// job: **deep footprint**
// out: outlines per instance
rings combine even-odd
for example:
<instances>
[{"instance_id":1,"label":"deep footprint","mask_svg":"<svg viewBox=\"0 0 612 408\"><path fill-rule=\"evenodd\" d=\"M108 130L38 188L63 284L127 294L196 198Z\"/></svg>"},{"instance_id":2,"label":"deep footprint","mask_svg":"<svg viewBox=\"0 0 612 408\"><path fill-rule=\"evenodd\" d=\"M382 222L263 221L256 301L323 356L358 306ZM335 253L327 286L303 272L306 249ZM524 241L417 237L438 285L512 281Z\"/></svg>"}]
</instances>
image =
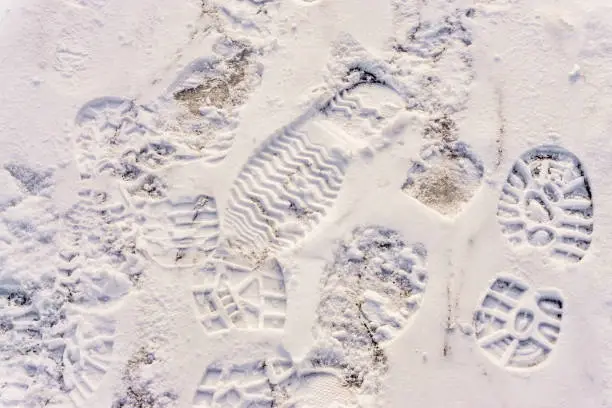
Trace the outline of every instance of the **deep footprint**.
<instances>
[{"instance_id":1,"label":"deep footprint","mask_svg":"<svg viewBox=\"0 0 612 408\"><path fill-rule=\"evenodd\" d=\"M302 237L316 226L334 204L342 186L351 155L360 149L367 148L369 141L389 122L402 106L402 99L391 87L383 83L370 73L361 72L356 78L354 83L267 139L251 157L239 174L230 191L225 223L232 233L222 240L225 257L252 267L262 260L292 246Z\"/></svg>"},{"instance_id":2,"label":"deep footprint","mask_svg":"<svg viewBox=\"0 0 612 408\"><path fill-rule=\"evenodd\" d=\"M564 299L557 289L534 290L525 282L513 276L498 276L485 293L481 302L474 315L475 335L478 345L491 360L502 367L510 369L528 369L537 367L547 360L554 349L561 331L561 322L564 311Z\"/></svg>"},{"instance_id":3,"label":"deep footprint","mask_svg":"<svg viewBox=\"0 0 612 408\"><path fill-rule=\"evenodd\" d=\"M584 172L581 161L573 154L559 146L540 146L523 154L514 165L502 189L497 213L502 232L513 245L520 246L526 245L544 250L556 259L567 262L578 262L585 256L591 244L593 228L593 206L591 190L588 179Z\"/></svg>"}]
</instances>

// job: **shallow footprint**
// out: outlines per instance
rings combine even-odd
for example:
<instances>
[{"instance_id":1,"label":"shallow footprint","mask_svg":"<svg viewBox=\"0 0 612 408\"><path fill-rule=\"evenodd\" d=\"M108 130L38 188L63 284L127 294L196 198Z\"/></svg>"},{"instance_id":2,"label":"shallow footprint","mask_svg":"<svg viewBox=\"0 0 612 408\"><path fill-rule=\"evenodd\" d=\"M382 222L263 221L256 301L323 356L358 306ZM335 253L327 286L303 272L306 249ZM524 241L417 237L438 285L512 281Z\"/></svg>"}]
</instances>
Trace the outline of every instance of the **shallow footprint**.
<instances>
[{"instance_id":1,"label":"shallow footprint","mask_svg":"<svg viewBox=\"0 0 612 408\"><path fill-rule=\"evenodd\" d=\"M194 197L185 197L167 198L155 201L145 199L139 200L133 199L132 203L138 208L138 212L143 214L143 223L141 230L140 246L155 263L168 268L201 266L205 264L209 256L214 250L218 241L219 229L219 222L215 197L202 194Z\"/></svg>"},{"instance_id":2,"label":"shallow footprint","mask_svg":"<svg viewBox=\"0 0 612 408\"><path fill-rule=\"evenodd\" d=\"M193 408L242 407L250 407L267 408L284 406L291 407L288 403L291 398L287 389L296 377L296 369L290 355L283 350L277 350L262 353L255 350L252 353L260 356L241 358L237 357L220 359L208 365L204 372L193 401Z\"/></svg>"},{"instance_id":3,"label":"shallow footprint","mask_svg":"<svg viewBox=\"0 0 612 408\"><path fill-rule=\"evenodd\" d=\"M317 319L313 330L317 345L308 357L314 366L324 367L336 370L346 386L362 398L376 398L382 386L381 380L388 368L384 347L398 337L408 326L420 307L426 288L428 277L425 266L427 254L423 244L408 245L396 231L378 226L358 227L349 239L342 243L336 253L334 262L326 268L323 279L322 298L317 310Z\"/></svg>"},{"instance_id":4,"label":"shallow footprint","mask_svg":"<svg viewBox=\"0 0 612 408\"><path fill-rule=\"evenodd\" d=\"M566 262L578 262L584 257L591 243L593 228L593 206L591 190L588 178L584 172L581 161L572 153L558 146L540 146L526 152L516 161L502 189L497 212L498 220L503 233L514 246L526 245L542 249L558 260Z\"/></svg>"},{"instance_id":5,"label":"shallow footprint","mask_svg":"<svg viewBox=\"0 0 612 408\"><path fill-rule=\"evenodd\" d=\"M560 292L555 289L534 290L525 282L516 277L500 275L493 281L483 297L474 315L475 335L478 345L492 361L502 367L510 369L530 369L538 366L548 359L555 346L561 331L561 322L564 311L564 301Z\"/></svg>"},{"instance_id":6,"label":"shallow footprint","mask_svg":"<svg viewBox=\"0 0 612 408\"><path fill-rule=\"evenodd\" d=\"M320 367L313 367L309 362L295 361L290 354L280 347L266 352L256 347L249 350L248 357L234 355L230 358L219 359L208 365L203 374L193 400L193 408L249 407L266 408L282 407L286 408L329 407L357 407L354 396L347 390L340 378L331 371Z\"/></svg>"}]
</instances>

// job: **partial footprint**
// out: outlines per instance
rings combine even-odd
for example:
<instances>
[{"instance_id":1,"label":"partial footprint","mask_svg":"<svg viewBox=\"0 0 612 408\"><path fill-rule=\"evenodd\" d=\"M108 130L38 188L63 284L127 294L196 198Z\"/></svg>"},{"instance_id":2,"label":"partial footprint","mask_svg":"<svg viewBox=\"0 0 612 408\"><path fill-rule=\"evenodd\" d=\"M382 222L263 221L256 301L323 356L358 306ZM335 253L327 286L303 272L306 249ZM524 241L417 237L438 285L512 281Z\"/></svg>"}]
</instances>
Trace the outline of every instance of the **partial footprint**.
<instances>
[{"instance_id":1,"label":"partial footprint","mask_svg":"<svg viewBox=\"0 0 612 408\"><path fill-rule=\"evenodd\" d=\"M0 406L28 407L41 406L41 400L66 406L70 406L65 397L70 396L77 405L89 398L100 383L110 365L114 341L115 321L109 315L120 302L131 286L128 278L113 270L110 263L105 263L103 258L92 258L89 262L79 254L64 251L56 246L56 237L48 234L44 240L37 240L37 249L26 251L16 241L12 242L12 257L3 261L3 270L0 274L0 370L2 374L0 382ZM48 254L44 261L47 266L37 265L36 250L44 254L52 249L54 253ZM55 265L54 256L58 252L62 254ZM13 265L18 260L27 265ZM11 372L11 376L4 376L4 370ZM58 231L57 225L53 225L51 230ZM83 247L83 253L89 252Z\"/></svg>"},{"instance_id":2,"label":"partial footprint","mask_svg":"<svg viewBox=\"0 0 612 408\"><path fill-rule=\"evenodd\" d=\"M64 227L59 235L57 264L56 297L62 320L52 330L54 339L46 347L61 355L60 363L63 367L63 384L75 404L80 407L92 396L104 377L112 361L115 338L115 321L109 313L115 313L122 307L124 298L143 273L143 264L135 249L135 220L124 205L114 202L107 193L86 189L80 192L80 199L64 216Z\"/></svg>"},{"instance_id":3,"label":"partial footprint","mask_svg":"<svg viewBox=\"0 0 612 408\"><path fill-rule=\"evenodd\" d=\"M77 142L78 157L83 178L92 178L105 173L117 179L123 196L116 198L116 208L104 213L106 217L119 210L125 217L129 213L132 217L132 225L141 237L142 247L154 261L164 266L179 266L202 265L216 244L219 227L215 199L207 195L181 196L166 180L168 170L177 171L176 166L198 157L185 146L168 143L158 137L153 123L143 124L153 113L122 98L104 98L92 102L82 109L77 120L78 135ZM99 197L108 197L108 193L98 192ZM95 211L91 209L91 215L96 216Z\"/></svg>"},{"instance_id":4,"label":"partial footprint","mask_svg":"<svg viewBox=\"0 0 612 408\"><path fill-rule=\"evenodd\" d=\"M502 232L513 245L525 245L542 249L557 259L568 262L578 262L584 257L591 243L593 228L593 205L590 185L580 160L573 154L559 146L540 146L524 153L514 165L502 190L497 213Z\"/></svg>"},{"instance_id":5,"label":"partial footprint","mask_svg":"<svg viewBox=\"0 0 612 408\"><path fill-rule=\"evenodd\" d=\"M447 141L442 140L425 146L421 151L420 160L415 160L402 187L403 191L423 204L446 216L454 216L459 213L473 196L481 184L484 173L484 167L476 155L472 153L468 145L457 140Z\"/></svg>"},{"instance_id":6,"label":"partial footprint","mask_svg":"<svg viewBox=\"0 0 612 408\"><path fill-rule=\"evenodd\" d=\"M81 406L92 396L110 367L113 359L113 351L115 340L116 321L102 313L82 310L74 311L68 313L66 325L62 330L62 341L56 344L62 351L63 378L66 389L76 406ZM54 345L50 345L51 350Z\"/></svg>"},{"instance_id":7,"label":"partial footprint","mask_svg":"<svg viewBox=\"0 0 612 408\"><path fill-rule=\"evenodd\" d=\"M239 364L226 361L221 361L212 364L206 369L194 399L194 407L210 408L226 406L231 407L270 407L279 405L273 405L278 396L273 393L274 386L268 372L274 368L267 360L254 360ZM292 362L288 360L283 362L279 360L279 366L285 371L291 372Z\"/></svg>"},{"instance_id":8,"label":"partial footprint","mask_svg":"<svg viewBox=\"0 0 612 408\"><path fill-rule=\"evenodd\" d=\"M180 197L158 201L143 200L137 206L145 219L142 226L140 247L157 263L165 267L190 266L203 265L216 246L219 233L219 223L216 202L212 196L200 195L195 197Z\"/></svg>"},{"instance_id":9,"label":"partial footprint","mask_svg":"<svg viewBox=\"0 0 612 408\"><path fill-rule=\"evenodd\" d=\"M369 73L360 70L355 83L273 135L260 146L240 172L231 189L227 207L225 225L232 234L222 241L225 256L247 265L254 266L261 260L290 247L316 226L334 204L343 183L350 156L357 150L367 148L369 144L400 108L402 100L394 90Z\"/></svg>"},{"instance_id":10,"label":"partial footprint","mask_svg":"<svg viewBox=\"0 0 612 408\"><path fill-rule=\"evenodd\" d=\"M138 231L137 221L134 215L130 212L125 204L111 194L99 190L85 188L79 192L79 200L62 216L63 228L58 237L60 247L58 253L57 267L60 273L67 282L81 279L81 273L98 275L107 273L112 275L118 273L125 278L134 282L138 280L144 269L141 257L137 254L136 243L136 238ZM93 305L99 305L98 301L91 298ZM124 294L123 290L119 290L120 295Z\"/></svg>"},{"instance_id":11,"label":"partial footprint","mask_svg":"<svg viewBox=\"0 0 612 408\"><path fill-rule=\"evenodd\" d=\"M333 387L336 377L330 372L322 368L314 368L309 363L295 362L286 351L281 349L272 352L262 353L255 351L259 356L247 358L220 359L207 366L193 401L193 408L241 407L264 408L281 407L290 408L320 406L331 406L343 397L342 387ZM328 393L316 388L317 385L332 389L336 392ZM322 395L328 399L321 399Z\"/></svg>"},{"instance_id":12,"label":"partial footprint","mask_svg":"<svg viewBox=\"0 0 612 408\"><path fill-rule=\"evenodd\" d=\"M139 121L146 111L129 99L118 97L102 97L91 101L85 104L78 113L75 121L76 141L76 160L83 179L88 179L94 177L103 172L107 172L125 181L133 181L141 175L142 171L124 159L124 153L135 149L147 143L147 133L154 131Z\"/></svg>"},{"instance_id":13,"label":"partial footprint","mask_svg":"<svg viewBox=\"0 0 612 408\"><path fill-rule=\"evenodd\" d=\"M313 365L331 368L338 371L346 386L360 394L373 396L378 394L382 385L380 380L387 370L387 358L384 351L385 345L400 335L420 308L428 277L425 265L427 254L425 248L420 244L408 245L395 230L377 226L358 227L349 239L342 243L335 256L334 262L326 268L323 279L322 298L317 310L317 318L314 333L317 344L310 356Z\"/></svg>"},{"instance_id":14,"label":"partial footprint","mask_svg":"<svg viewBox=\"0 0 612 408\"><path fill-rule=\"evenodd\" d=\"M475 335L479 346L492 361L507 369L529 369L539 365L548 359L556 344L561 331L561 322L564 311L564 299L557 289L534 290L525 282L513 276L498 276L488 289L474 315Z\"/></svg>"},{"instance_id":15,"label":"partial footprint","mask_svg":"<svg viewBox=\"0 0 612 408\"><path fill-rule=\"evenodd\" d=\"M201 58L194 61L185 68L174 82L155 104L155 110L158 114L156 127L174 144L181 145L187 153L209 164L216 164L225 157L233 143L235 129L238 125L241 106L245 104L253 90L261 83L262 69L255 59L255 51L246 44L222 38L215 46L219 53L213 57Z\"/></svg>"},{"instance_id":16,"label":"partial footprint","mask_svg":"<svg viewBox=\"0 0 612 408\"><path fill-rule=\"evenodd\" d=\"M242 329L280 329L284 328L286 317L286 292L284 274L282 267L276 260L270 260L259 267L252 269L218 260L214 260L208 263L200 272L198 278L202 281L202 285L194 288L194 297L196 305L196 312L206 331L211 334L226 331L233 328Z\"/></svg>"}]
</instances>

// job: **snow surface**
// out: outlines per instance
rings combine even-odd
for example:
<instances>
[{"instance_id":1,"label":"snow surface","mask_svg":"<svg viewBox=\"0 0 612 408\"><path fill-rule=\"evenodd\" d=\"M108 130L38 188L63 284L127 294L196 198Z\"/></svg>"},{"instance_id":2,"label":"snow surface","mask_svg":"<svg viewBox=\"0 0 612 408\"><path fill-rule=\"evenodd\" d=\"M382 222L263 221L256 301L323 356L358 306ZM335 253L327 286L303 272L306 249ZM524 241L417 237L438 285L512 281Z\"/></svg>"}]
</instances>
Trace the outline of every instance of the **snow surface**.
<instances>
[{"instance_id":1,"label":"snow surface","mask_svg":"<svg viewBox=\"0 0 612 408\"><path fill-rule=\"evenodd\" d=\"M389 0L27 0L0 2L1 107L0 192L0 407L158 408L167 407L612 407L612 289L608 271L612 258L605 238L612 235L611 133L612 4L602 0Z\"/></svg>"}]
</instances>

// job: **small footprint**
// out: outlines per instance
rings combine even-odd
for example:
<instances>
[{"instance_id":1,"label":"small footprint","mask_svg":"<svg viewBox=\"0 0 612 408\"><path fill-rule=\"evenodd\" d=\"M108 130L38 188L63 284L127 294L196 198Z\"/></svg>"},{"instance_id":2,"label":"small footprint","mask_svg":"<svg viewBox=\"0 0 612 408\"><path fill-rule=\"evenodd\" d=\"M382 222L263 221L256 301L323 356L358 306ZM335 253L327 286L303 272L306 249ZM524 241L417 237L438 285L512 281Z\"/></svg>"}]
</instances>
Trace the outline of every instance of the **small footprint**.
<instances>
[{"instance_id":1,"label":"small footprint","mask_svg":"<svg viewBox=\"0 0 612 408\"><path fill-rule=\"evenodd\" d=\"M55 60L53 66L53 68L63 76L69 78L78 72L84 70L86 61L88 57L87 53L83 51L79 51L63 46L58 46L55 53Z\"/></svg>"},{"instance_id":2,"label":"small footprint","mask_svg":"<svg viewBox=\"0 0 612 408\"><path fill-rule=\"evenodd\" d=\"M503 233L514 246L525 245L545 251L556 259L566 262L578 262L584 257L591 244L593 228L593 205L589 181L578 158L567 150L557 146L540 146L524 153L515 163L502 189L498 206L497 215Z\"/></svg>"},{"instance_id":3,"label":"small footprint","mask_svg":"<svg viewBox=\"0 0 612 408\"><path fill-rule=\"evenodd\" d=\"M564 299L557 289L546 289L534 290L525 282L513 276L497 276L485 293L474 315L475 337L479 346L491 360L502 367L510 369L526 369L535 368L547 360L554 349L561 332L561 322L564 311Z\"/></svg>"}]
</instances>

